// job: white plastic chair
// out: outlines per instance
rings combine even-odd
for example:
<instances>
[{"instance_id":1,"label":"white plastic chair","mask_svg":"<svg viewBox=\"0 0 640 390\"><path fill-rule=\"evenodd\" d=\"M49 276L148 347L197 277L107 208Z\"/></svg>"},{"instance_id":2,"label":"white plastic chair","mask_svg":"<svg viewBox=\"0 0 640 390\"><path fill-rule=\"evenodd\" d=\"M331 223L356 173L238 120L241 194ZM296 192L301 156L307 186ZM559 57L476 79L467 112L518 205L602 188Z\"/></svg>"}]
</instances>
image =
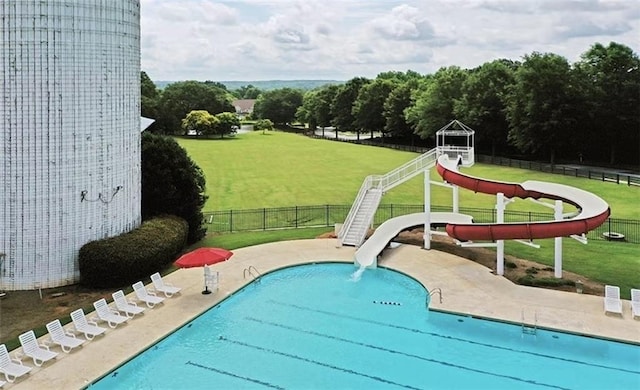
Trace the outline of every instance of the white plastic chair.
<instances>
[{"instance_id":1,"label":"white plastic chair","mask_svg":"<svg viewBox=\"0 0 640 390\"><path fill-rule=\"evenodd\" d=\"M640 289L631 289L631 303L632 315L635 320L635 317L640 317Z\"/></svg>"},{"instance_id":2,"label":"white plastic chair","mask_svg":"<svg viewBox=\"0 0 640 390\"><path fill-rule=\"evenodd\" d=\"M112 294L117 310L125 315L130 318L138 314L142 314L144 312L145 308L138 306L135 302L127 300L122 289Z\"/></svg>"},{"instance_id":3,"label":"white plastic chair","mask_svg":"<svg viewBox=\"0 0 640 390\"><path fill-rule=\"evenodd\" d=\"M163 302L165 298L159 297L153 292L147 291L143 283L140 281L132 285L135 293L138 300L145 303L149 308L153 308L155 305Z\"/></svg>"},{"instance_id":4,"label":"white plastic chair","mask_svg":"<svg viewBox=\"0 0 640 390\"><path fill-rule=\"evenodd\" d=\"M212 268L208 266L204 266L204 289L203 294L208 294L214 291L214 292L218 290L219 275L217 271L215 272L210 269ZM208 288L211 287L211 289Z\"/></svg>"},{"instance_id":5,"label":"white plastic chair","mask_svg":"<svg viewBox=\"0 0 640 390\"><path fill-rule=\"evenodd\" d=\"M98 326L96 322L87 320L83 309L79 309L71 313L71 317L75 330L80 333L83 333L87 340L92 340L94 337L105 333L107 329L102 327Z\"/></svg>"},{"instance_id":6,"label":"white plastic chair","mask_svg":"<svg viewBox=\"0 0 640 390\"><path fill-rule=\"evenodd\" d=\"M151 280L153 284L155 292L163 293L166 297L170 297L177 293L179 293L182 288L174 286L173 285L164 281L160 273L157 272L151 275Z\"/></svg>"},{"instance_id":7,"label":"white plastic chair","mask_svg":"<svg viewBox=\"0 0 640 390\"><path fill-rule=\"evenodd\" d=\"M118 311L113 310L109 308L108 304L104 298L103 298L93 303L93 305L96 310L97 317L92 318L95 320L99 320L107 322L108 326L111 328L116 328L120 324L124 323L128 321L129 317L121 315Z\"/></svg>"},{"instance_id":8,"label":"white plastic chair","mask_svg":"<svg viewBox=\"0 0 640 390\"><path fill-rule=\"evenodd\" d=\"M11 359L5 344L0 344L0 373L4 374L7 381L13 383L17 378L26 374L31 371L32 367L25 366L20 360L15 359Z\"/></svg>"},{"instance_id":9,"label":"white plastic chair","mask_svg":"<svg viewBox=\"0 0 640 390\"><path fill-rule=\"evenodd\" d=\"M69 353L73 349L81 345L86 341L75 337L77 336L71 332L65 332L59 320L57 319L46 325L50 338L50 344L54 344L60 346L64 353Z\"/></svg>"},{"instance_id":10,"label":"white plastic chair","mask_svg":"<svg viewBox=\"0 0 640 390\"><path fill-rule=\"evenodd\" d=\"M20 359L24 356L32 358L34 364L39 367L44 363L55 358L59 354L56 352L50 351L48 346L39 344L34 332L31 330L24 333L19 336L19 340L22 347L22 353L17 355L18 359Z\"/></svg>"},{"instance_id":11,"label":"white plastic chair","mask_svg":"<svg viewBox=\"0 0 640 390\"><path fill-rule=\"evenodd\" d=\"M622 315L622 303L620 299L620 288L617 286L605 285L604 309L605 313L613 313Z\"/></svg>"}]
</instances>

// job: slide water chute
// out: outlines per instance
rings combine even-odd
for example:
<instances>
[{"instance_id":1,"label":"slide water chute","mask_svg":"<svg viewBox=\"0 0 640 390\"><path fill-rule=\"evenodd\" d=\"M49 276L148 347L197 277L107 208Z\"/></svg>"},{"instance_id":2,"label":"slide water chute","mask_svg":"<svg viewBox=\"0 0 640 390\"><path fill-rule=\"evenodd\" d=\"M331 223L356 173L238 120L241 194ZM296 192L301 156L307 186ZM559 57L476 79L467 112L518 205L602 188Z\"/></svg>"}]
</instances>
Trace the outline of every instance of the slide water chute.
<instances>
[{"instance_id":1,"label":"slide water chute","mask_svg":"<svg viewBox=\"0 0 640 390\"><path fill-rule=\"evenodd\" d=\"M577 188L560 184L537 181L527 181L520 183L503 182L480 178L464 174L458 170L458 162L442 154L437 161L436 168L441 177L447 182L475 192L495 195L502 192L506 198L526 198L560 200L576 207L578 211L573 217L558 221L499 223L447 223L446 230L448 235L460 241L525 239L529 240L560 237L584 234L602 225L610 215L609 205L599 196Z\"/></svg>"}]
</instances>

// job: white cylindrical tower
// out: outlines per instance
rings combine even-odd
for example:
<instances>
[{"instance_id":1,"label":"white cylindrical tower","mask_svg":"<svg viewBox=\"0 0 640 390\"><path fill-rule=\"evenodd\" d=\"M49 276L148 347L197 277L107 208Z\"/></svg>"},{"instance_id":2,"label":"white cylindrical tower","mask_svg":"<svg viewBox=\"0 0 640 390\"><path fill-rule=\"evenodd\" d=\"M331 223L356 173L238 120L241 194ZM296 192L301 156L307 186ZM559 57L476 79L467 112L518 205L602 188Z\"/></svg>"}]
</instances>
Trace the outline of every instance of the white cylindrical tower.
<instances>
[{"instance_id":1,"label":"white cylindrical tower","mask_svg":"<svg viewBox=\"0 0 640 390\"><path fill-rule=\"evenodd\" d=\"M141 220L140 107L140 18L139 0L0 0L0 99L0 290L21 290L66 285L79 281L78 250L87 242L120 234L137 227Z\"/></svg>"}]
</instances>

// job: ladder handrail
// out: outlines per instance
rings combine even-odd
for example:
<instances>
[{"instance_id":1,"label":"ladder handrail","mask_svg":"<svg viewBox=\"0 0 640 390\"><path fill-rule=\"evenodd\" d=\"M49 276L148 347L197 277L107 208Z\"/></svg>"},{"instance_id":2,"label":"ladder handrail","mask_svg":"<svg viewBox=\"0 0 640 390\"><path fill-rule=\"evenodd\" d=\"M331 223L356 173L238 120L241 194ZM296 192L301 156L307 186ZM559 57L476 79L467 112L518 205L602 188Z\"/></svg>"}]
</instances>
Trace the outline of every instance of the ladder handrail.
<instances>
[{"instance_id":1,"label":"ladder handrail","mask_svg":"<svg viewBox=\"0 0 640 390\"><path fill-rule=\"evenodd\" d=\"M256 280L263 275L252 265L248 266L250 267L244 269L243 272L243 277L246 281L248 275L252 277L252 280Z\"/></svg>"},{"instance_id":2,"label":"ladder handrail","mask_svg":"<svg viewBox=\"0 0 640 390\"><path fill-rule=\"evenodd\" d=\"M429 296L430 298L433 294L438 293L439 297L439 303L442 304L442 289L438 287L429 291Z\"/></svg>"}]
</instances>

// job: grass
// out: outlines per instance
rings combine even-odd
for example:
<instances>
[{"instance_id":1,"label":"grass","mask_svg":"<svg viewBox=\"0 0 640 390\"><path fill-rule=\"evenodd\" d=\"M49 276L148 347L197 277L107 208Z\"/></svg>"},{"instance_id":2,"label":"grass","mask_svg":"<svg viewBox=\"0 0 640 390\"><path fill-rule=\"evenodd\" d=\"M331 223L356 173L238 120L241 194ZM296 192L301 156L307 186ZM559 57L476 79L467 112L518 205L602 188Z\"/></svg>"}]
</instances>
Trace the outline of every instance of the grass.
<instances>
[{"instance_id":1,"label":"grass","mask_svg":"<svg viewBox=\"0 0 640 390\"><path fill-rule=\"evenodd\" d=\"M209 198L203 211L250 209L300 205L351 204L366 176L373 174L383 174L416 157L416 153L396 151L384 148L308 138L301 135L279 132L255 132L239 134L235 138L204 140L179 138L178 142L184 147L205 173ZM547 181L572 185L597 194L609 202L614 218L640 219L640 210L637 206L637 201L640 197L640 188L520 169L482 164L477 164L466 171L472 175L485 178L517 182L528 180ZM386 193L381 202L388 204L419 204L423 202L423 175L418 176ZM494 196L460 190L460 203L461 207L484 208L493 208L495 204ZM437 186L432 186L432 204L445 206L451 204L451 190ZM551 209L528 201L519 200L509 205L509 210L516 210L552 213ZM433 168L430 177L435 181L442 181Z\"/></svg>"},{"instance_id":2,"label":"grass","mask_svg":"<svg viewBox=\"0 0 640 390\"><path fill-rule=\"evenodd\" d=\"M208 199L204 211L332 204L351 204L365 177L372 174L383 174L414 158L417 154L376 147L308 138L301 135L278 132L240 134L232 139L214 140L177 139L206 174ZM604 283L619 285L623 296L628 296L630 287L640 288L640 246L631 244L591 240L587 246L565 238L564 243L564 269ZM640 209L637 205L640 198L640 188L592 180L499 166L477 164L467 170L471 175L496 180L518 182L533 180L553 182L574 186L599 195L609 203L614 218L640 219ZM274 241L316 237L319 233L310 229L239 233L208 237L200 245L222 246L231 249ZM382 202L389 204L419 204L423 202L423 176L419 176L385 194ZM553 266L553 240L539 240L542 248L538 250L508 241L505 253ZM494 208L496 197L460 190L460 207L481 208ZM552 213L551 209L519 198L507 207L514 210ZM451 190L433 185L431 196L433 205L451 205ZM434 168L431 173L432 180L441 181Z\"/></svg>"}]
</instances>

